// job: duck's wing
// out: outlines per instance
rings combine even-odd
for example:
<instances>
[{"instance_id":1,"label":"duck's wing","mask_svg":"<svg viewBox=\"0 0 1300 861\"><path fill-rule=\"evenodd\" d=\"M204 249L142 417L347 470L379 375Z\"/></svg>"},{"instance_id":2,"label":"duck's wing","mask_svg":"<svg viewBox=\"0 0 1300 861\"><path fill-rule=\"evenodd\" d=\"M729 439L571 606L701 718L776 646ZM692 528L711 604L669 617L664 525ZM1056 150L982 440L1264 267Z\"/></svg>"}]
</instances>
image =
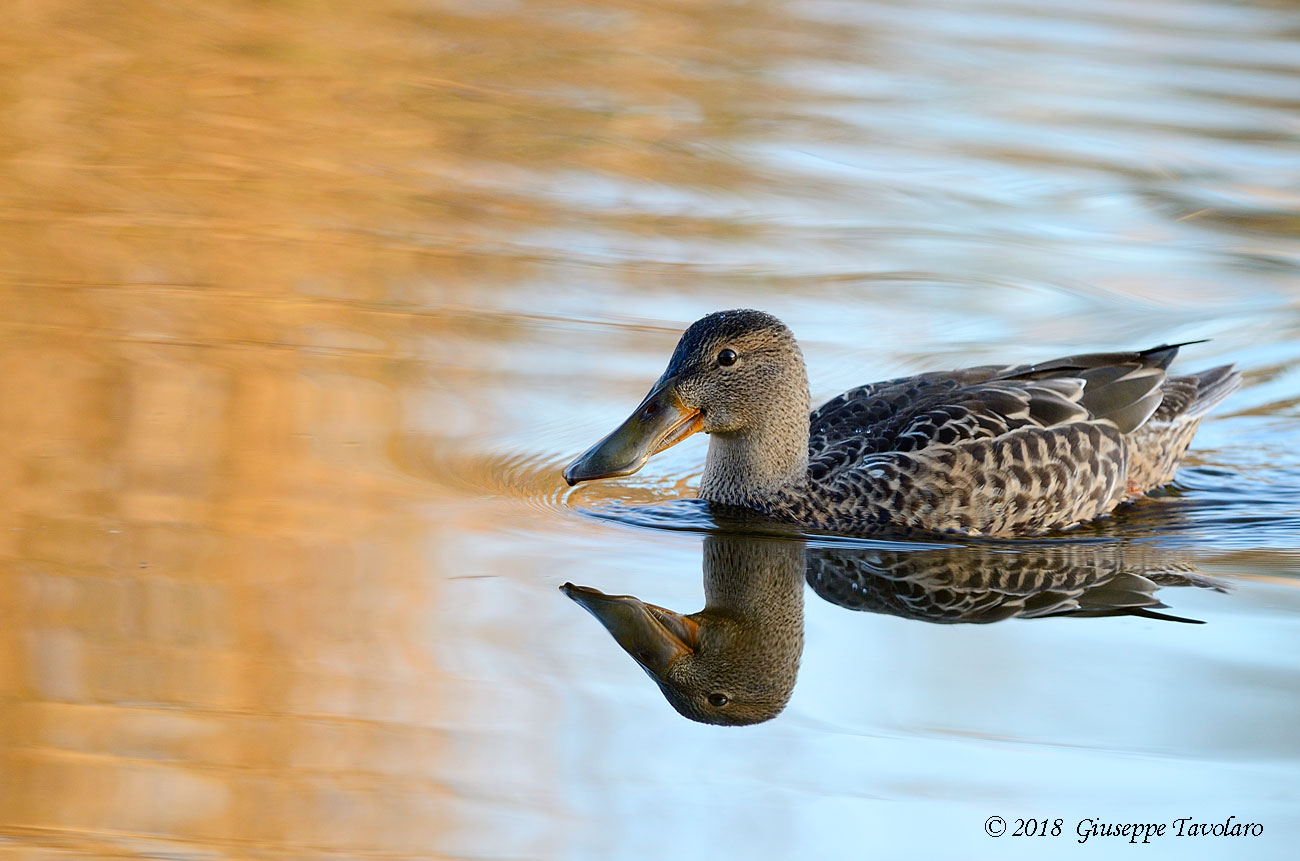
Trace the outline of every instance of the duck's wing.
<instances>
[{"instance_id":1,"label":"duck's wing","mask_svg":"<svg viewBox=\"0 0 1300 861\"><path fill-rule=\"evenodd\" d=\"M935 373L868 385L846 392L817 409L810 418L810 457L814 479L859 461L865 455L895 451L908 452L975 439L995 438L1023 426L1043 427L1088 417L1087 411L1077 403L1084 388L1082 381L1066 378L1040 382L1001 379L1006 369L987 367Z\"/></svg>"},{"instance_id":2,"label":"duck's wing","mask_svg":"<svg viewBox=\"0 0 1300 861\"><path fill-rule=\"evenodd\" d=\"M916 451L932 445L948 445L969 439L992 438L1021 427L1046 427L1105 418L1125 434L1137 428L1155 413L1164 399L1165 370L1182 344L1138 352L1083 354L1031 365L979 367L918 375L862 386L841 394L813 412L810 418L810 455L818 457L846 444L858 454L892 451ZM1187 386L1178 387L1178 395L1186 399Z\"/></svg>"},{"instance_id":3,"label":"duck's wing","mask_svg":"<svg viewBox=\"0 0 1300 861\"><path fill-rule=\"evenodd\" d=\"M859 530L893 526L986 535L1028 534L1061 528L1105 514L1136 488L1129 485L1129 438L1161 409L1167 390L1175 402L1162 422L1172 426L1160 436L1133 439L1160 447L1159 462L1145 473L1170 472L1181 457L1198 417L1235 386L1220 368L1168 387L1166 371L1180 344L1138 352L1076 355L1033 365L1003 367L987 366L886 381L848 391L815 411L810 418L809 479L819 488L820 520L831 529Z\"/></svg>"}]
</instances>

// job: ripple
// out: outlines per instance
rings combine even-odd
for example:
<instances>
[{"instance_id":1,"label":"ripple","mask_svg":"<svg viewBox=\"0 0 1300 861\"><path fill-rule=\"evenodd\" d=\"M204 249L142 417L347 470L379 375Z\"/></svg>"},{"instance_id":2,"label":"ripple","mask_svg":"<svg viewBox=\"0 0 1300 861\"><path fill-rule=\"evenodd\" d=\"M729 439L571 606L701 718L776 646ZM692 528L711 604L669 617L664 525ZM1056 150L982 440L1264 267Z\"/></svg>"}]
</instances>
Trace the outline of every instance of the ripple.
<instances>
[{"instance_id":1,"label":"ripple","mask_svg":"<svg viewBox=\"0 0 1300 861\"><path fill-rule=\"evenodd\" d=\"M562 469L573 459L573 451L476 450L472 440L459 445L427 435L407 434L391 447L390 458L408 475L463 497L493 496L517 501L535 509L616 521L643 527L672 530L715 531L707 503L693 498L698 471L679 473L644 473L631 480L588 482L570 488L562 477Z\"/></svg>"},{"instance_id":2,"label":"ripple","mask_svg":"<svg viewBox=\"0 0 1300 861\"><path fill-rule=\"evenodd\" d=\"M560 473L572 457L572 451L478 450L418 435L406 435L393 453L393 460L410 475L468 497L487 495L514 500L533 508L645 529L708 534L736 532L798 538L828 545L855 544L896 547L969 546L1000 542L889 532L866 535L845 535L808 530L741 509L715 505L695 497L699 467L647 472L629 478L567 486ZM1278 549L1292 549L1300 529L1300 469L1255 470L1249 474L1213 466L1194 466L1181 469L1175 482L1133 503L1123 505L1110 516L1067 533L1007 544L1020 549L1030 544L1156 541L1166 546Z\"/></svg>"},{"instance_id":3,"label":"ripple","mask_svg":"<svg viewBox=\"0 0 1300 861\"><path fill-rule=\"evenodd\" d=\"M409 475L455 493L470 496L490 495L518 500L543 509L563 508L574 489L566 486L561 474L565 459L559 453L498 450L477 451L467 445L460 447L427 435L407 434L392 446L389 453L394 463Z\"/></svg>"}]
</instances>

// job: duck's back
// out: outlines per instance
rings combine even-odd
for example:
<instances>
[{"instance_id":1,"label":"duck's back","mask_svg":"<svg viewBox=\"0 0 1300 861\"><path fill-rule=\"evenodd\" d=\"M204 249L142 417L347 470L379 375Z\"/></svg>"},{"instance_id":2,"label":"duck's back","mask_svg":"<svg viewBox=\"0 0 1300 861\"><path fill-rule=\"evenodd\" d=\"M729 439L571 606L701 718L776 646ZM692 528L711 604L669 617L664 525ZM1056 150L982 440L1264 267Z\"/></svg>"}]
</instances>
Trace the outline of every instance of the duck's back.
<instances>
[{"instance_id":1,"label":"duck's back","mask_svg":"<svg viewBox=\"0 0 1300 861\"><path fill-rule=\"evenodd\" d=\"M1029 535L1066 527L1104 515L1122 501L1170 481L1201 417L1241 383L1229 365L1186 376L1170 377L1165 373L1179 346L1163 346L1140 352L1078 355L1027 366L987 366L921 375L862 386L838 396L811 413L808 493L784 500L785 514L836 531L873 531L887 526L994 536Z\"/></svg>"}]
</instances>

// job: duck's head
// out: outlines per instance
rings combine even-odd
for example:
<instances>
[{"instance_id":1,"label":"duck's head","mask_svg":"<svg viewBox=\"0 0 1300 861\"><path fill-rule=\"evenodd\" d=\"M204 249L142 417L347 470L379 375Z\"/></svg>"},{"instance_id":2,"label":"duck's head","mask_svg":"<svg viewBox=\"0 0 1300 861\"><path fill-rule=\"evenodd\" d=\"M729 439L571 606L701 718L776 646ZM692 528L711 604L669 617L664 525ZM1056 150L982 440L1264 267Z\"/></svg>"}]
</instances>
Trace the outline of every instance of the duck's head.
<instances>
[{"instance_id":1,"label":"duck's head","mask_svg":"<svg viewBox=\"0 0 1300 861\"><path fill-rule=\"evenodd\" d=\"M637 472L651 456L698 432L733 438L759 434L775 424L792 424L806 434L808 410L808 386L802 355L791 331L775 317L756 310L734 310L713 313L692 324L681 337L666 369L639 406L623 424L572 462L562 473L570 485L587 480L627 475ZM806 451L806 438L785 445L801 457Z\"/></svg>"},{"instance_id":2,"label":"duck's head","mask_svg":"<svg viewBox=\"0 0 1300 861\"><path fill-rule=\"evenodd\" d=\"M595 589L566 583L560 589L594 615L622 647L658 685L665 697L681 715L696 721L724 725L750 725L768 720L780 713L792 693L802 642L802 627L773 636L762 629L748 629L744 622L703 611L685 616L626 595L607 595Z\"/></svg>"}]
</instances>

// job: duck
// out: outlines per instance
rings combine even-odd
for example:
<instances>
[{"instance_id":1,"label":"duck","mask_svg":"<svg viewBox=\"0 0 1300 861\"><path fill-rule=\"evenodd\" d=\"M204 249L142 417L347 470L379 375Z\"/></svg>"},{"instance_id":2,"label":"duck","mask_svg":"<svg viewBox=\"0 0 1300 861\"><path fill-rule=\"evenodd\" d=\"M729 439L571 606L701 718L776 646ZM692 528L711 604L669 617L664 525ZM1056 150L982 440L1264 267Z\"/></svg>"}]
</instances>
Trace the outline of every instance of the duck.
<instances>
[{"instance_id":1,"label":"duck","mask_svg":"<svg viewBox=\"0 0 1300 861\"><path fill-rule=\"evenodd\" d=\"M1180 376L1167 371L1184 342L1137 351L1079 354L1026 365L987 365L926 373L857 386L812 411L806 364L793 332L777 318L760 310L740 309L711 313L685 329L664 371L628 419L562 470L568 484L634 474L654 455L701 431L711 437L697 495L710 503L746 509L804 529L854 535L898 531L1000 538L1029 537L1078 528L1171 481L1203 417L1242 384L1232 364Z\"/></svg>"},{"instance_id":2,"label":"duck","mask_svg":"<svg viewBox=\"0 0 1300 861\"><path fill-rule=\"evenodd\" d=\"M1161 587L1197 587L1225 593L1227 585L1199 572L1194 564L1160 550L1139 545L1062 542L1022 544L1016 547L949 547L813 545L801 540L721 532L707 535L703 542L704 609L686 615L629 595L611 595L589 586L563 583L562 592L593 615L654 682L677 713L696 722L740 727L772 720L784 710L793 694L804 648L804 582L820 597L843 608L938 624L986 624L1016 618L1137 616L1146 619L1198 624L1196 620L1159 612L1167 606L1154 595ZM889 661L888 655L875 655L872 662Z\"/></svg>"},{"instance_id":3,"label":"duck","mask_svg":"<svg viewBox=\"0 0 1300 861\"><path fill-rule=\"evenodd\" d=\"M592 587L563 583L561 591L593 615L654 682L679 714L697 722L728 726L750 725L772 719L784 709L793 691L804 646L803 606L804 544L799 541L721 534L705 537L703 552L704 608L696 613L682 614L628 595L608 595Z\"/></svg>"}]
</instances>

